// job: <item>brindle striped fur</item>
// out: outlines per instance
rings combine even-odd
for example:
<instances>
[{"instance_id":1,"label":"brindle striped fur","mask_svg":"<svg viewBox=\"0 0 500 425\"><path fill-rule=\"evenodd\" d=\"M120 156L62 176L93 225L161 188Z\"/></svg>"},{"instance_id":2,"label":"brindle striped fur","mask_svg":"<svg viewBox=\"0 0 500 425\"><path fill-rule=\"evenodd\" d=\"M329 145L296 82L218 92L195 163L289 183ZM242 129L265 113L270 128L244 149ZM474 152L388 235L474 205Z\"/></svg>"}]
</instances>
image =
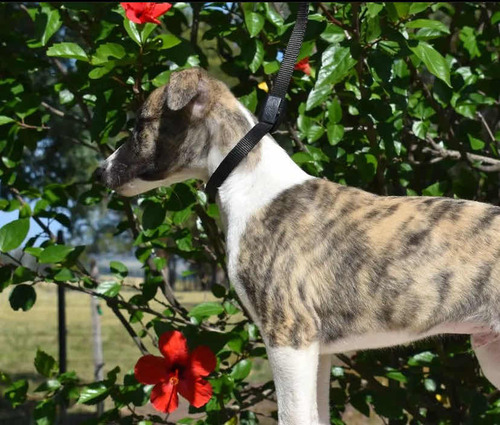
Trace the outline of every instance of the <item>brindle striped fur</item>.
<instances>
[{"instance_id":1,"label":"brindle striped fur","mask_svg":"<svg viewBox=\"0 0 500 425\"><path fill-rule=\"evenodd\" d=\"M344 336L405 329L420 334L441 323L471 320L483 323L500 323L500 208L472 201L424 197L381 197L356 189L319 179L313 179L283 192L249 221L240 243L238 276L252 303L263 333L271 346L305 347L314 341L330 343Z\"/></svg>"}]
</instances>

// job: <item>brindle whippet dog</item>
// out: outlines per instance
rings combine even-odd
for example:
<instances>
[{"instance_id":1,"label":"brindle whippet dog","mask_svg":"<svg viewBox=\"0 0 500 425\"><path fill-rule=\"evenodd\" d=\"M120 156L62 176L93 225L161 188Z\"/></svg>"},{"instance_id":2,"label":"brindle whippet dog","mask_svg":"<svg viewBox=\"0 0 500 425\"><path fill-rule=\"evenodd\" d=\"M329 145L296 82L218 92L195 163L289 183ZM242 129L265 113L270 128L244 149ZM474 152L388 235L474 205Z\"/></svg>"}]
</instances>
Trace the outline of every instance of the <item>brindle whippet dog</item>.
<instances>
[{"instance_id":1,"label":"brindle whippet dog","mask_svg":"<svg viewBox=\"0 0 500 425\"><path fill-rule=\"evenodd\" d=\"M500 208L478 202L429 197L384 197L310 176L297 166L271 136L266 136L220 187L217 199L226 233L229 276L241 300L259 327L266 345L277 391L280 424L329 424L330 354L341 352L394 346L438 334L471 334L473 347L485 376L500 389ZM257 120L239 103L224 84L210 77L199 68L172 73L169 84L154 90L138 113L133 136L102 164L98 172L103 183L123 195L132 196L191 178L207 180L225 156Z\"/></svg>"}]
</instances>

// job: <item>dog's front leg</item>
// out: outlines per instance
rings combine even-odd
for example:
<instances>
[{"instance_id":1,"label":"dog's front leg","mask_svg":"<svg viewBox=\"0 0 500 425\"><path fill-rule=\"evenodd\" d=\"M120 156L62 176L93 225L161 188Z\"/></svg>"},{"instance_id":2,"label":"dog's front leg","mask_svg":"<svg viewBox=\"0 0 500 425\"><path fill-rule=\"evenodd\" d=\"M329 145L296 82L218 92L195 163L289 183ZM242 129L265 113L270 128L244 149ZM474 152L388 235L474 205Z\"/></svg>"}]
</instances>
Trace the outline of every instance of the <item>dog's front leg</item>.
<instances>
[{"instance_id":1,"label":"dog's front leg","mask_svg":"<svg viewBox=\"0 0 500 425\"><path fill-rule=\"evenodd\" d=\"M330 406L329 402L331 367L331 354L324 354L319 356L319 362L317 374L317 399L319 418L319 423L322 425L330 425Z\"/></svg>"},{"instance_id":2,"label":"dog's front leg","mask_svg":"<svg viewBox=\"0 0 500 425\"><path fill-rule=\"evenodd\" d=\"M266 347L273 374L277 394L279 425L303 425L307 424L318 425L317 388L317 381L319 350L319 343L313 343L308 348L295 349L291 347Z\"/></svg>"}]
</instances>

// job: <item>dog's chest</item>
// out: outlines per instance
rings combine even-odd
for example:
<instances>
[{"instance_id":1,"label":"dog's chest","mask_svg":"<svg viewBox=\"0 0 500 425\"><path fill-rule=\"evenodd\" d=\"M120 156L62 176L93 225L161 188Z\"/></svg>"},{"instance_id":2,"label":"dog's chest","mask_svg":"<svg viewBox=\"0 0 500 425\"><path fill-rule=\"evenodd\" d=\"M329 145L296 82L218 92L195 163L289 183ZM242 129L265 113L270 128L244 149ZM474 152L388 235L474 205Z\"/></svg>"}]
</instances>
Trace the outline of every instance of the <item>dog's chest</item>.
<instances>
[{"instance_id":1,"label":"dog's chest","mask_svg":"<svg viewBox=\"0 0 500 425\"><path fill-rule=\"evenodd\" d=\"M253 170L242 170L236 169L226 181L219 191L221 215L226 235L227 263L229 276L241 300L253 315L254 320L259 321L253 313L252 305L248 301L248 297L238 276L240 251L242 238L256 214L268 205L278 196L286 190L314 178L302 170L291 160L286 152L267 135L261 142L261 157ZM258 258L258 248L255 253Z\"/></svg>"}]
</instances>

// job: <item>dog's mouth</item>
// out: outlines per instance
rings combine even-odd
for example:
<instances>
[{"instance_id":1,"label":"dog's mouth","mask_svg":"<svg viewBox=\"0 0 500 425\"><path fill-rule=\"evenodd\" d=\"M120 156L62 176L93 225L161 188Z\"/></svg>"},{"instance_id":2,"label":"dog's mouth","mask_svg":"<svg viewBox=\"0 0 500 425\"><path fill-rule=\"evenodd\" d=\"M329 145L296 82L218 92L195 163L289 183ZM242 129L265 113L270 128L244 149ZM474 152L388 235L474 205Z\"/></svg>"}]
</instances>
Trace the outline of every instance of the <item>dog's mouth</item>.
<instances>
[{"instance_id":1,"label":"dog's mouth","mask_svg":"<svg viewBox=\"0 0 500 425\"><path fill-rule=\"evenodd\" d=\"M144 171L139 174L138 174L136 178L147 181L155 181L160 179L160 172L156 167L152 167Z\"/></svg>"}]
</instances>

